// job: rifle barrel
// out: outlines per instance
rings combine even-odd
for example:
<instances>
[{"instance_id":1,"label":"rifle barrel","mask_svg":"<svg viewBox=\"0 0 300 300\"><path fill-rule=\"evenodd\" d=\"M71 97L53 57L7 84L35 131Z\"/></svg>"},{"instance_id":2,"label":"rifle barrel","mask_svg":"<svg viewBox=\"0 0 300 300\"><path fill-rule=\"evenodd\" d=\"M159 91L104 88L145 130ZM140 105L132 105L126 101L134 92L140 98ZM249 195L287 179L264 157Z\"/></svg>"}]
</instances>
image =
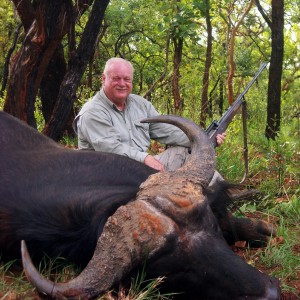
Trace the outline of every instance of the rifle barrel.
<instances>
[{"instance_id":1,"label":"rifle barrel","mask_svg":"<svg viewBox=\"0 0 300 300\"><path fill-rule=\"evenodd\" d=\"M230 106L229 106L224 114L219 121L214 120L206 130L206 132L214 146L215 147L217 146L216 139L216 135L225 131L235 115L244 101L244 97L257 78L263 70L267 65L269 63L263 62L260 67L258 71L252 79L248 84L244 90Z\"/></svg>"}]
</instances>

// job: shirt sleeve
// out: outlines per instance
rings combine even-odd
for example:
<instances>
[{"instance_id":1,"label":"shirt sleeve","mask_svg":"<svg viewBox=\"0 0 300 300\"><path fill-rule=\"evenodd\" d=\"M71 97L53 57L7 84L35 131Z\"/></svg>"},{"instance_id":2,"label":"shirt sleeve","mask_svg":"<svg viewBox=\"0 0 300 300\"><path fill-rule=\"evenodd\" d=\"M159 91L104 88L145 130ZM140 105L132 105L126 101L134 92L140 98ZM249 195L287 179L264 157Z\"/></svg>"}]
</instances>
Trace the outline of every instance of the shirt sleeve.
<instances>
[{"instance_id":1,"label":"shirt sleeve","mask_svg":"<svg viewBox=\"0 0 300 300\"><path fill-rule=\"evenodd\" d=\"M84 136L92 146L95 151L108 152L130 157L135 160L139 161L143 163L148 153L141 152L134 148L121 142L120 134L117 129L113 125L110 116L102 112L87 111L81 115L78 121L78 135Z\"/></svg>"},{"instance_id":2,"label":"shirt sleeve","mask_svg":"<svg viewBox=\"0 0 300 300\"><path fill-rule=\"evenodd\" d=\"M170 145L181 146L186 147L190 147L190 142L188 138L184 132L182 130L175 126L170 124L154 123L150 125L151 131L151 138L163 144Z\"/></svg>"},{"instance_id":3,"label":"shirt sleeve","mask_svg":"<svg viewBox=\"0 0 300 300\"><path fill-rule=\"evenodd\" d=\"M153 139L163 144L170 145L181 146L186 147L190 147L190 142L186 134L179 128L173 125L164 123L151 123L150 126L150 135L151 139ZM155 116L159 115L159 114L151 103L150 112L150 116Z\"/></svg>"}]
</instances>

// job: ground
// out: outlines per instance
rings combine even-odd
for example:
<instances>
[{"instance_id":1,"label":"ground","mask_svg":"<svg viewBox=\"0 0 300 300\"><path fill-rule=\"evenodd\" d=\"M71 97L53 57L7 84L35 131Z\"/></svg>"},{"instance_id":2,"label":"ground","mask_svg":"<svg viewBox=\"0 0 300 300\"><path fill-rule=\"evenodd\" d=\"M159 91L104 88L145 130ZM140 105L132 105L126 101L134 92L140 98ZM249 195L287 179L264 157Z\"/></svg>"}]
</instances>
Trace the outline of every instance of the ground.
<instances>
[{"instance_id":1,"label":"ground","mask_svg":"<svg viewBox=\"0 0 300 300\"><path fill-rule=\"evenodd\" d=\"M44 298L39 297L32 287L27 283L23 276L21 267L14 266L4 275L1 271L1 275L0 273L2 283L0 283L0 300L39 300ZM250 264L254 265L258 269L264 273L269 274L275 270L273 269L277 267L269 268L264 265L260 263L259 258L260 252L265 250L263 249L248 249L244 243L241 242L232 247L232 248L235 253L240 256L246 261ZM295 289L292 291L282 290L282 300L300 300L300 271L298 271L292 279L286 278L283 285L291 287ZM293 247L294 254L300 256L300 244L298 244ZM280 237L275 239L274 238L274 243L285 243ZM10 286L10 289L4 288L5 291L1 291L1 286ZM113 299L110 295L107 299ZM118 298L120 300L123 298ZM276 244L273 246L276 247Z\"/></svg>"}]
</instances>

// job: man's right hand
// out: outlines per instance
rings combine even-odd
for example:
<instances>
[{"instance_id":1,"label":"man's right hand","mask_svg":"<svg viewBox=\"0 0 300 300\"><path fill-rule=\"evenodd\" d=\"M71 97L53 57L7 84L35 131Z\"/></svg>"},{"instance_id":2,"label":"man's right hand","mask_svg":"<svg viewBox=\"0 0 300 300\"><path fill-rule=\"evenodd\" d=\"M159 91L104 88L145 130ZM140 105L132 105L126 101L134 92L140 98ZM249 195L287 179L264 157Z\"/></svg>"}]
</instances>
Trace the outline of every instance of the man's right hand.
<instances>
[{"instance_id":1,"label":"man's right hand","mask_svg":"<svg viewBox=\"0 0 300 300\"><path fill-rule=\"evenodd\" d=\"M151 155L147 155L144 161L144 164L159 171L165 171L164 165L158 160L152 156Z\"/></svg>"}]
</instances>

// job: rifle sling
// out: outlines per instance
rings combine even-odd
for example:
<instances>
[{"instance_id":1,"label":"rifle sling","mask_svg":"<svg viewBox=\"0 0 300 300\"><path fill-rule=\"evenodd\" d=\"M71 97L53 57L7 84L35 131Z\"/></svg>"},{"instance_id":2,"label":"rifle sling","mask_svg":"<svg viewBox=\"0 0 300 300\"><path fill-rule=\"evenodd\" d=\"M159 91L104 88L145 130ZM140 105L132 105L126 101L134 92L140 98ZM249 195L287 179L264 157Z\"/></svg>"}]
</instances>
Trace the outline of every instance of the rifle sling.
<instances>
[{"instance_id":1,"label":"rifle sling","mask_svg":"<svg viewBox=\"0 0 300 300\"><path fill-rule=\"evenodd\" d=\"M243 151L244 169L244 175L240 183L243 183L248 175L248 168L249 170L248 163L248 155L247 136L247 105L246 101L243 101L242 106L242 113L243 131L243 138L244 146Z\"/></svg>"}]
</instances>

